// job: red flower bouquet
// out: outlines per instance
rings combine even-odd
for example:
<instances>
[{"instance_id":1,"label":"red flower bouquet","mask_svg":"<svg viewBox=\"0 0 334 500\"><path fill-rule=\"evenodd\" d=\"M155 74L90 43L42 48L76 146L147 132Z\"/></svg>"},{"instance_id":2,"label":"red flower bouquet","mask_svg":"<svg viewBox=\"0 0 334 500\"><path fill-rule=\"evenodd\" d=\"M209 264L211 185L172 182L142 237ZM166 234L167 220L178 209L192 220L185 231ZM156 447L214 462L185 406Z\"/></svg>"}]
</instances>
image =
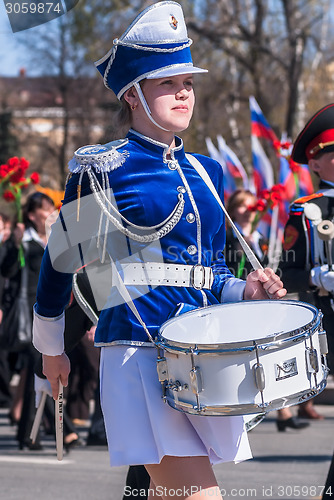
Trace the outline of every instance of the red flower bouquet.
<instances>
[{"instance_id":1,"label":"red flower bouquet","mask_svg":"<svg viewBox=\"0 0 334 500\"><path fill-rule=\"evenodd\" d=\"M24 158L13 157L8 160L6 164L0 165L0 195L8 202L14 202L16 207L17 217L17 222L22 222L22 210L21 203L22 189L27 188L31 184L38 184L39 180L39 174L36 172L32 172L30 176L26 176L27 169L29 168L29 162ZM20 246L19 255L21 266L24 266L24 258L22 248Z\"/></svg>"},{"instance_id":2,"label":"red flower bouquet","mask_svg":"<svg viewBox=\"0 0 334 500\"><path fill-rule=\"evenodd\" d=\"M260 192L258 199L254 205L248 206L248 210L256 213L255 217L252 224L252 232L255 230L260 221L263 217L270 209L279 204L285 199L285 190L283 184L277 184L272 186L270 190L267 189Z\"/></svg>"}]
</instances>

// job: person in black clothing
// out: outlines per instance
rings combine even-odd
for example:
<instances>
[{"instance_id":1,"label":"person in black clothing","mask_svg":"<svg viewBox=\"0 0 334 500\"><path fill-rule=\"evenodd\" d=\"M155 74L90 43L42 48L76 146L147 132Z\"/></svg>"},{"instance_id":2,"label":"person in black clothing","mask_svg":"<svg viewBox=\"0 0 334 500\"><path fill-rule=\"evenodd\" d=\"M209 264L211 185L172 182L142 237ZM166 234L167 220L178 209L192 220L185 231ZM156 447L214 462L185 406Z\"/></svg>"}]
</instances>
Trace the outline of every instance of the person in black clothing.
<instances>
[{"instance_id":1,"label":"person in black clothing","mask_svg":"<svg viewBox=\"0 0 334 500\"><path fill-rule=\"evenodd\" d=\"M19 293L22 273L21 264L19 260L19 250L22 244L24 256L24 263L27 273L27 289L29 310L32 318L33 306L36 299L36 293L41 263L47 241L46 226L46 220L55 210L53 200L43 193L37 192L29 196L23 208L23 223L17 223L10 238L4 243L3 250L4 254L1 264L1 273L7 280L7 286L4 291L2 303L4 315L9 308L12 302ZM35 413L34 370L35 364L40 355L30 342L19 354L19 368L24 386L22 408L21 414L18 422L17 437L20 449L27 446L31 449L41 449L38 439L33 446L29 437ZM53 404L46 405L52 429L54 418L52 421ZM71 441L79 438L72 428L68 434Z\"/></svg>"},{"instance_id":2,"label":"person in black clothing","mask_svg":"<svg viewBox=\"0 0 334 500\"><path fill-rule=\"evenodd\" d=\"M323 325L327 335L328 345L328 362L330 374L334 374L334 272L331 265L333 258L333 245L325 243L321 237L323 221L329 221L329 229L334 219L334 102L318 110L308 121L296 139L291 155L293 161L302 164L308 163L309 168L319 179L319 187L317 192L312 195L297 200L291 205L289 217L285 228L283 248L280 265L281 275L288 292L297 292L307 301L314 303L323 313ZM332 498L334 491L334 457L329 471L322 499ZM316 418L322 417L313 409L312 400L301 406L301 415Z\"/></svg>"},{"instance_id":3,"label":"person in black clothing","mask_svg":"<svg viewBox=\"0 0 334 500\"><path fill-rule=\"evenodd\" d=\"M320 237L318 229L323 221L328 221L330 225L334 219L334 135L333 131L334 115L334 104L329 104L317 112L307 123L296 139L292 153L292 158L295 162L303 164L308 163L310 169L319 179L319 188L317 192L309 196L298 199L291 205L289 217L285 229L282 255L279 266L282 278L289 292L298 292L301 300L313 303L323 314L323 325L327 335L329 352L327 358L330 373L334 375L334 273L328 265L333 257L333 246L325 244ZM300 416L311 418L324 418L314 410L312 401L300 406ZM331 246L330 256L327 249Z\"/></svg>"},{"instance_id":4,"label":"person in black clothing","mask_svg":"<svg viewBox=\"0 0 334 500\"><path fill-rule=\"evenodd\" d=\"M10 389L11 371L9 360L9 354L7 350L0 348L0 408L9 408L12 401L12 397ZM0 264L2 260L4 253L4 247L3 245L10 235L11 231L11 223L9 218L5 213L0 213ZM4 277L0 273L0 305L2 301L2 295L4 287L5 281ZM2 311L0 308L0 324L2 320Z\"/></svg>"}]
</instances>

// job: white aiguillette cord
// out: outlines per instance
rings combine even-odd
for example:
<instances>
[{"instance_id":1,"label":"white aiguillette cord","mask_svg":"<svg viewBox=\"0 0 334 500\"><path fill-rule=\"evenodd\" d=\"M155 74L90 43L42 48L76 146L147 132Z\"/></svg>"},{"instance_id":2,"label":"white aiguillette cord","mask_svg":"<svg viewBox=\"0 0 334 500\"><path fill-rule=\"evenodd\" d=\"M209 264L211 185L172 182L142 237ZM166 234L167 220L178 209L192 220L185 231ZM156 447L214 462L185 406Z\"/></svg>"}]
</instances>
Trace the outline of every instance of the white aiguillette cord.
<instances>
[{"instance_id":1,"label":"white aiguillette cord","mask_svg":"<svg viewBox=\"0 0 334 500\"><path fill-rule=\"evenodd\" d=\"M248 259L254 270L263 269L262 265L260 263L254 253L237 228L230 217L214 186L210 177L205 169L201 163L193 156L189 154L186 154L186 157L191 164L195 169L200 176L207 185L221 207L225 215L237 237Z\"/></svg>"}]
</instances>

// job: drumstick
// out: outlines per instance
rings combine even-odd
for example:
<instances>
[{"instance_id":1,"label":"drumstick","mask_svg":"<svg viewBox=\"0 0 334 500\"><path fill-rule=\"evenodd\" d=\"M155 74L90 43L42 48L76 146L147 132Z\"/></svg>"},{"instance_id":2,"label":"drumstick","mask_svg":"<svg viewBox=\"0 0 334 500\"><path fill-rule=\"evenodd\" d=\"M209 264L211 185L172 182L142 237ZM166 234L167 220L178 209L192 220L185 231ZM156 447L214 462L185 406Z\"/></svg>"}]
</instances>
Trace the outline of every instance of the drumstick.
<instances>
[{"instance_id":1,"label":"drumstick","mask_svg":"<svg viewBox=\"0 0 334 500\"><path fill-rule=\"evenodd\" d=\"M47 393L43 391L42 394L36 413L31 431L30 436L30 438L33 444L35 443L40 424L42 417L45 405Z\"/></svg>"},{"instance_id":2,"label":"drumstick","mask_svg":"<svg viewBox=\"0 0 334 500\"><path fill-rule=\"evenodd\" d=\"M55 402L55 420L56 442L57 458L60 462L63 458L63 386L59 379L59 391L57 400Z\"/></svg>"}]
</instances>

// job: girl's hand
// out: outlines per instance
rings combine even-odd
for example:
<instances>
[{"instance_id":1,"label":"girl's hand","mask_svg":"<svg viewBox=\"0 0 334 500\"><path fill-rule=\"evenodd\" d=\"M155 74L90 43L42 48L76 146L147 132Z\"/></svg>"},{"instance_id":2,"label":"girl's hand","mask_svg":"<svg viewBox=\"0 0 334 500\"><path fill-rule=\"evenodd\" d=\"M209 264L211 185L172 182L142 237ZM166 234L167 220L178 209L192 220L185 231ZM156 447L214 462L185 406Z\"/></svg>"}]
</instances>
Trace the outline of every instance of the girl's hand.
<instances>
[{"instance_id":1,"label":"girl's hand","mask_svg":"<svg viewBox=\"0 0 334 500\"><path fill-rule=\"evenodd\" d=\"M56 400L58 399L59 384L59 378L65 388L68 384L68 378L70 371L70 363L69 359L65 353L57 356L53 356L43 355L43 373L47 378L50 383L52 392L53 399Z\"/></svg>"},{"instance_id":2,"label":"girl's hand","mask_svg":"<svg viewBox=\"0 0 334 500\"><path fill-rule=\"evenodd\" d=\"M286 295L287 291L283 286L283 284L279 277L275 274L273 270L269 268L262 269L258 270L252 272L247 276L246 285L244 292L244 300L255 300L276 299L281 299Z\"/></svg>"}]
</instances>

